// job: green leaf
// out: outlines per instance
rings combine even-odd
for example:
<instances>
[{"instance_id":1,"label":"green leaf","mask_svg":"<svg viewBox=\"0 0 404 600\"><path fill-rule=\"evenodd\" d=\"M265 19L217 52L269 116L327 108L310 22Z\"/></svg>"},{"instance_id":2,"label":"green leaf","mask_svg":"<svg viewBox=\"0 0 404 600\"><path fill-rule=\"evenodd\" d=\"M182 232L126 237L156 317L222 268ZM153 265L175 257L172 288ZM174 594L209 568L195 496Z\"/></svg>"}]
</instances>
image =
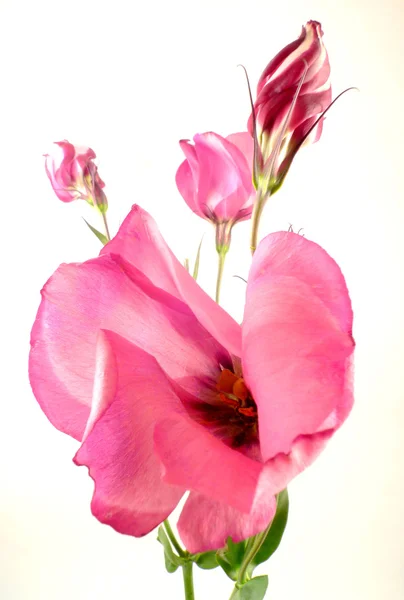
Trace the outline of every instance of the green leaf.
<instances>
[{"instance_id":1,"label":"green leaf","mask_svg":"<svg viewBox=\"0 0 404 600\"><path fill-rule=\"evenodd\" d=\"M108 238L103 234L96 229L86 221L87 220L83 218L83 219L89 228L101 242L104 246L105 245L108 243Z\"/></svg>"},{"instance_id":2,"label":"green leaf","mask_svg":"<svg viewBox=\"0 0 404 600\"><path fill-rule=\"evenodd\" d=\"M166 569L169 573L173 573L177 570L179 566L183 564L183 559L176 555L173 550L171 544L163 526L158 527L158 533L157 540L163 545L164 551L164 556Z\"/></svg>"},{"instance_id":3,"label":"green leaf","mask_svg":"<svg viewBox=\"0 0 404 600\"><path fill-rule=\"evenodd\" d=\"M201 248L203 240L203 235L199 244L195 261L193 273L193 277L196 281L198 276L199 270L200 258Z\"/></svg>"},{"instance_id":4,"label":"green leaf","mask_svg":"<svg viewBox=\"0 0 404 600\"><path fill-rule=\"evenodd\" d=\"M202 569L208 570L213 569L219 566L216 556L216 551L208 551L210 552L201 553L195 557L194 562Z\"/></svg>"},{"instance_id":5,"label":"green leaf","mask_svg":"<svg viewBox=\"0 0 404 600\"><path fill-rule=\"evenodd\" d=\"M236 594L237 600L263 600L265 596L268 585L268 576L265 575L256 577L250 580L239 589L238 595Z\"/></svg>"},{"instance_id":6,"label":"green leaf","mask_svg":"<svg viewBox=\"0 0 404 600\"><path fill-rule=\"evenodd\" d=\"M235 544L229 536L225 547L217 552L216 560L228 576L233 582L237 580L238 573L244 557L246 549L246 545L244 541Z\"/></svg>"},{"instance_id":7,"label":"green leaf","mask_svg":"<svg viewBox=\"0 0 404 600\"><path fill-rule=\"evenodd\" d=\"M168 573L173 573L178 569L179 565L171 562L167 556L166 552L164 555L165 567Z\"/></svg>"},{"instance_id":8,"label":"green leaf","mask_svg":"<svg viewBox=\"0 0 404 600\"><path fill-rule=\"evenodd\" d=\"M233 581L237 581L237 579L239 567L234 567L229 563L218 553L216 558L219 565L224 571L229 578Z\"/></svg>"},{"instance_id":9,"label":"green leaf","mask_svg":"<svg viewBox=\"0 0 404 600\"><path fill-rule=\"evenodd\" d=\"M271 526L264 542L251 563L251 571L258 565L268 560L272 556L279 546L287 524L289 504L287 488L278 494L277 499L277 509Z\"/></svg>"}]
</instances>

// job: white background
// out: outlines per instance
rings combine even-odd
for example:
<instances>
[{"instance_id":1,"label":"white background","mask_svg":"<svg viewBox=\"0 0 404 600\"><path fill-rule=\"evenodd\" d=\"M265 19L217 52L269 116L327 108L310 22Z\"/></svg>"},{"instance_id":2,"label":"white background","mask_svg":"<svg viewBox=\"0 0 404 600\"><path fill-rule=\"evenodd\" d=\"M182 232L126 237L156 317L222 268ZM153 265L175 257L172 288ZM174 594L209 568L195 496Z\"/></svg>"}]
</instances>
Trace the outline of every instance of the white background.
<instances>
[{"instance_id":1,"label":"white background","mask_svg":"<svg viewBox=\"0 0 404 600\"><path fill-rule=\"evenodd\" d=\"M64 205L55 198L44 172L42 155L55 139L90 145L97 153L100 173L107 185L110 227L114 233L134 201L151 211L179 258L194 254L201 234L206 229L202 282L213 292L216 265L209 226L190 213L175 189L174 174L182 158L177 141L208 129L224 134L244 129L250 107L240 62L247 66L253 85L272 55L299 35L301 25L310 18L322 21L331 62L334 93L354 84L361 90L345 95L328 115L321 143L300 152L283 187L266 210L262 232L303 226L307 237L322 244L342 265L355 308L356 366L356 403L351 417L315 465L290 485L290 521L280 550L265 568L269 575L268 600L400 600L404 594L403 455L404 451L403 204L403 6L401 0L290 0L283 2L248 0L95 1L87 0L0 0L0 26L1 319L0 522L0 598L6 600L121 600L182 597L181 574L167 575L154 533L142 540L125 537L98 523L90 514L91 482L85 470L70 462L78 444L52 428L36 404L27 379L28 336L38 306L40 288L60 262L81 261L98 254L99 244L80 219L81 214L101 228L97 215L83 203ZM245 284L231 275L247 276L248 262L248 224L238 226L226 272L223 305L240 318ZM197 599L226 600L233 584L220 570L196 573Z\"/></svg>"}]
</instances>

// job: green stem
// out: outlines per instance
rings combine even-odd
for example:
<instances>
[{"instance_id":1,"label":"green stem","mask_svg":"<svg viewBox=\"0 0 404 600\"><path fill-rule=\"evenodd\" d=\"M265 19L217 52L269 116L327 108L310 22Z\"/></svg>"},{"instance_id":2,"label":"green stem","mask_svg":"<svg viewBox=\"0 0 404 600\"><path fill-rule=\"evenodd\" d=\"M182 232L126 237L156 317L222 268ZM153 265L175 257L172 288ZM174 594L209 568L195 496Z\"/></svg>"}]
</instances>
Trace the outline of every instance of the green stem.
<instances>
[{"instance_id":1,"label":"green stem","mask_svg":"<svg viewBox=\"0 0 404 600\"><path fill-rule=\"evenodd\" d=\"M229 600L233 600L238 597L239 588L235 585L232 592L231 596L230 596Z\"/></svg>"},{"instance_id":2,"label":"green stem","mask_svg":"<svg viewBox=\"0 0 404 600\"><path fill-rule=\"evenodd\" d=\"M182 568L183 572L183 577L185 596L185 600L195 600L194 588L193 581L193 565L192 561L188 561L183 564Z\"/></svg>"},{"instance_id":3,"label":"green stem","mask_svg":"<svg viewBox=\"0 0 404 600\"><path fill-rule=\"evenodd\" d=\"M108 226L106 215L104 212L101 212L105 229L107 239L108 239L109 242L111 239Z\"/></svg>"},{"instance_id":4,"label":"green stem","mask_svg":"<svg viewBox=\"0 0 404 600\"><path fill-rule=\"evenodd\" d=\"M219 303L221 286L224 267L225 259L227 252L228 251L222 248L221 250L218 250L218 256L219 260L218 265L218 269L216 287L216 293L215 298L217 303Z\"/></svg>"},{"instance_id":5,"label":"green stem","mask_svg":"<svg viewBox=\"0 0 404 600\"><path fill-rule=\"evenodd\" d=\"M258 188L252 215L252 225L250 241L250 248L253 255L258 245L258 235L259 225L263 210L267 200L270 195L270 191L265 194Z\"/></svg>"},{"instance_id":6,"label":"green stem","mask_svg":"<svg viewBox=\"0 0 404 600\"><path fill-rule=\"evenodd\" d=\"M265 540L268 533L272 525L272 521L262 533L256 535L252 541L249 549L246 554L239 571L237 580L234 588L229 600L232 600L237 597L237 593L242 586L246 583L249 578L248 572L248 568L250 564L260 549Z\"/></svg>"},{"instance_id":7,"label":"green stem","mask_svg":"<svg viewBox=\"0 0 404 600\"><path fill-rule=\"evenodd\" d=\"M186 551L183 550L180 545L176 538L174 533L169 523L168 519L166 519L163 523L164 527L169 538L173 546L177 552L180 557L183 557L187 555Z\"/></svg>"}]
</instances>

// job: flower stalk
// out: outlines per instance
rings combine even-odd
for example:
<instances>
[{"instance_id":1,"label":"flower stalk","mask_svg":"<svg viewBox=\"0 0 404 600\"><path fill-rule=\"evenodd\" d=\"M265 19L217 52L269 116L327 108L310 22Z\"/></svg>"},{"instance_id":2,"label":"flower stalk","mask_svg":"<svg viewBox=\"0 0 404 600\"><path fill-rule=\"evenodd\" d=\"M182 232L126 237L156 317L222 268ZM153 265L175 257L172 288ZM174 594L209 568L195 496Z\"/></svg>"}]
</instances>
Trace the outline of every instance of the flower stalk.
<instances>
[{"instance_id":1,"label":"flower stalk","mask_svg":"<svg viewBox=\"0 0 404 600\"><path fill-rule=\"evenodd\" d=\"M102 211L100 211L102 216L103 221L106 235L107 240L110 241L111 239L111 238L107 221L106 213Z\"/></svg>"},{"instance_id":2,"label":"flower stalk","mask_svg":"<svg viewBox=\"0 0 404 600\"><path fill-rule=\"evenodd\" d=\"M264 542L272 525L272 521L265 530L250 540L250 547L247 546L247 550L244 558L238 573L238 577L229 600L236 600L239 596L239 591L251 577L250 565L261 548Z\"/></svg>"},{"instance_id":3,"label":"flower stalk","mask_svg":"<svg viewBox=\"0 0 404 600\"><path fill-rule=\"evenodd\" d=\"M224 269L225 260L227 253L227 248L223 248L220 250L218 250L218 269L216 285L216 290L215 299L218 304L219 304L220 298L220 293L222 280Z\"/></svg>"},{"instance_id":4,"label":"flower stalk","mask_svg":"<svg viewBox=\"0 0 404 600\"><path fill-rule=\"evenodd\" d=\"M190 560L185 562L182 566L185 597L185 600L195 600L194 588L193 581L193 562Z\"/></svg>"},{"instance_id":5,"label":"flower stalk","mask_svg":"<svg viewBox=\"0 0 404 600\"><path fill-rule=\"evenodd\" d=\"M259 225L263 210L266 203L272 192L269 191L265 193L259 188L258 188L252 216L252 221L250 241L250 245L251 253L254 254L258 244L258 237Z\"/></svg>"},{"instance_id":6,"label":"flower stalk","mask_svg":"<svg viewBox=\"0 0 404 600\"><path fill-rule=\"evenodd\" d=\"M166 519L163 523L165 529L168 537L170 541L180 557L185 557L188 553L182 549L169 523L168 519Z\"/></svg>"}]
</instances>

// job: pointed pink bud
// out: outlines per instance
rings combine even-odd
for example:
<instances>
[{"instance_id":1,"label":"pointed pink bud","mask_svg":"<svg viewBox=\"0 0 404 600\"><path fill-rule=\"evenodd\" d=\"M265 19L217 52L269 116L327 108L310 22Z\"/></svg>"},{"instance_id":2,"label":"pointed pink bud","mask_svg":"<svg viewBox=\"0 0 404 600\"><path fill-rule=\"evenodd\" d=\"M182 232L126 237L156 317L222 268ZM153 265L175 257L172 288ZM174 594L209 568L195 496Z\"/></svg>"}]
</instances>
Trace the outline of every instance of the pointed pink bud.
<instances>
[{"instance_id":1,"label":"pointed pink bud","mask_svg":"<svg viewBox=\"0 0 404 600\"><path fill-rule=\"evenodd\" d=\"M103 213L107 211L107 199L102 189L105 185L98 173L97 167L92 160L96 158L95 152L91 148L81 147L77 147L65 140L60 142L55 143L51 154L46 154L45 169L54 190L58 198L64 202L70 202L77 199L85 199L90 205L95 206Z\"/></svg>"},{"instance_id":2,"label":"pointed pink bud","mask_svg":"<svg viewBox=\"0 0 404 600\"><path fill-rule=\"evenodd\" d=\"M187 159L180 166L176 175L177 186L186 203L199 216L209 220L216 225L228 223L232 225L238 221L247 219L251 217L255 192L252 182L252 170L253 142L247 132L233 134L225 138L212 132L194 135L194 143L188 140L181 140L180 145Z\"/></svg>"},{"instance_id":3,"label":"pointed pink bud","mask_svg":"<svg viewBox=\"0 0 404 600\"><path fill-rule=\"evenodd\" d=\"M259 148L257 180L266 179L260 183L267 190L274 191L279 188L295 154L316 120L331 102L330 66L327 52L322 40L323 33L319 22L309 21L302 29L300 37L288 45L273 58L262 74L257 87L257 97L254 107L256 122L256 131ZM314 143L320 138L322 130L322 119L307 139ZM248 126L250 133L254 135L253 119L251 115Z\"/></svg>"}]
</instances>

